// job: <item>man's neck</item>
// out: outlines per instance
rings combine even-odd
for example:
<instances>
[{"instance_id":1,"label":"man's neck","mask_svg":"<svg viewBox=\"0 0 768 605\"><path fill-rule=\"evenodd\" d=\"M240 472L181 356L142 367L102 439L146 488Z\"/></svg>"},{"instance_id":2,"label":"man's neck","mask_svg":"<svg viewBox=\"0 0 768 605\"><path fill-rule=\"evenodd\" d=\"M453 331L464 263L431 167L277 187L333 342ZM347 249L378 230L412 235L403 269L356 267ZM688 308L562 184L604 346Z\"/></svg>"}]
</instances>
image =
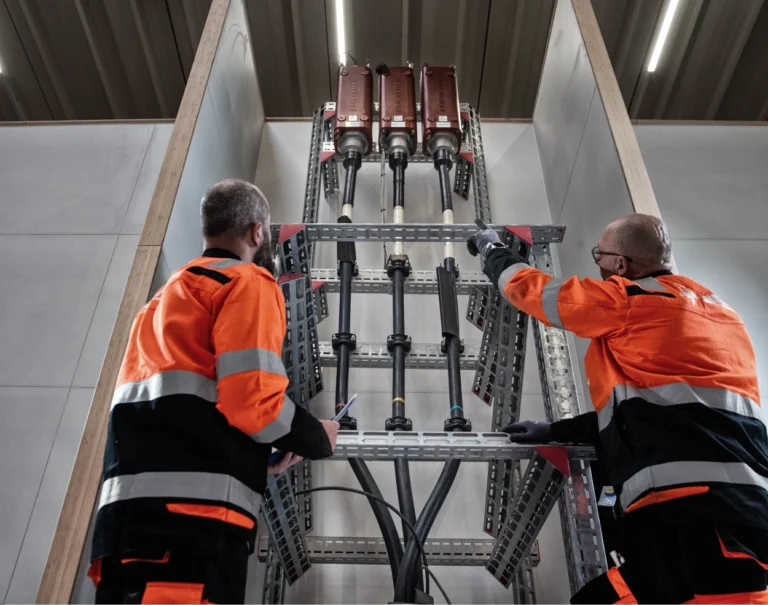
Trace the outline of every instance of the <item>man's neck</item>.
<instances>
[{"instance_id":1,"label":"man's neck","mask_svg":"<svg viewBox=\"0 0 768 605\"><path fill-rule=\"evenodd\" d=\"M629 278L634 281L648 277L655 277L657 276L671 273L671 267L666 264L660 264L649 267L645 267L637 271L637 274Z\"/></svg>"},{"instance_id":2,"label":"man's neck","mask_svg":"<svg viewBox=\"0 0 768 605\"><path fill-rule=\"evenodd\" d=\"M225 253L224 256L232 258L237 258L241 260L246 256L247 250L244 250L242 245L228 238L208 238L204 239L204 247L205 251L217 251L221 253Z\"/></svg>"}]
</instances>

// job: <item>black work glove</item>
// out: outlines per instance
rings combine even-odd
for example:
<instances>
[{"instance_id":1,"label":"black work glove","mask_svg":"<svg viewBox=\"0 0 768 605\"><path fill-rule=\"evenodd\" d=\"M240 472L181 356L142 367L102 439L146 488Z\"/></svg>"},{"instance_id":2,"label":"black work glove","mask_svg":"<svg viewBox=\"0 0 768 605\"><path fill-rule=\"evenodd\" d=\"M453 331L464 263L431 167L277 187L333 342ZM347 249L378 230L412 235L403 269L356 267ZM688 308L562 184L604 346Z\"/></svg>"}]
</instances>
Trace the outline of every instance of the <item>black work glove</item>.
<instances>
[{"instance_id":1,"label":"black work glove","mask_svg":"<svg viewBox=\"0 0 768 605\"><path fill-rule=\"evenodd\" d=\"M483 262L484 262L490 249L494 247L504 247L496 231L492 229L481 229L471 236L468 240L467 245L468 249L473 256L479 254Z\"/></svg>"},{"instance_id":2,"label":"black work glove","mask_svg":"<svg viewBox=\"0 0 768 605\"><path fill-rule=\"evenodd\" d=\"M513 423L503 428L502 432L509 434L511 441L522 443L544 443L554 441L554 437L550 423L537 421L524 421Z\"/></svg>"}]
</instances>

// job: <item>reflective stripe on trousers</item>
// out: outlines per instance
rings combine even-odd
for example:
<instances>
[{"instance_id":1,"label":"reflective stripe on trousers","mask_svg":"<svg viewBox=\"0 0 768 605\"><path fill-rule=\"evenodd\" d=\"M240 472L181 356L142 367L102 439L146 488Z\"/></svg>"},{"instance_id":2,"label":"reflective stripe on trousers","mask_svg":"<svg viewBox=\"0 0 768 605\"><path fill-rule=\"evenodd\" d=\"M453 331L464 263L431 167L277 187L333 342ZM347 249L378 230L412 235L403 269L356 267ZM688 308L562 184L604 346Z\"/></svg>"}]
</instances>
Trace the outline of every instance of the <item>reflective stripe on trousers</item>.
<instances>
[{"instance_id":1,"label":"reflective stripe on trousers","mask_svg":"<svg viewBox=\"0 0 768 605\"><path fill-rule=\"evenodd\" d=\"M254 517L258 515L261 503L261 495L257 493L235 478L224 474L197 472L147 472L131 475L122 475L106 479L102 486L99 504L99 509L112 503L141 498L156 498L171 499L182 498L229 503L246 511Z\"/></svg>"},{"instance_id":2,"label":"reflective stripe on trousers","mask_svg":"<svg viewBox=\"0 0 768 605\"><path fill-rule=\"evenodd\" d=\"M649 403L662 406L671 406L695 403L699 403L711 408L730 412L758 420L762 419L760 406L749 398L734 392L723 389L695 386L684 383L679 382L647 388L640 388L630 385L616 385L613 389L611 399L598 414L599 427L601 431L607 427L613 418L614 405L618 405L631 398L640 398Z\"/></svg>"},{"instance_id":3,"label":"reflective stripe on trousers","mask_svg":"<svg viewBox=\"0 0 768 605\"><path fill-rule=\"evenodd\" d=\"M638 472L627 480L622 486L621 501L622 506L625 510L638 498L650 490L666 489L674 486L719 483L734 485L754 486L768 491L768 478L756 473L747 463L737 462L677 461L648 467Z\"/></svg>"}]
</instances>

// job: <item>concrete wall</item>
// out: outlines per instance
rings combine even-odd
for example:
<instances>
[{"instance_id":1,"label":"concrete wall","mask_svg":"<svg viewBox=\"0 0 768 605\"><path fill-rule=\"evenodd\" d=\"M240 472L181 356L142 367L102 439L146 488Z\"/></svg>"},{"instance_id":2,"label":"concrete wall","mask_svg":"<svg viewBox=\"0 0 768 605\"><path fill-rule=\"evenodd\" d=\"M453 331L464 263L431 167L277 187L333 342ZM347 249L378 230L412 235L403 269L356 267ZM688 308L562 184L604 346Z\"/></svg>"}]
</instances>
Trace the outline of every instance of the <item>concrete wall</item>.
<instances>
[{"instance_id":1,"label":"concrete wall","mask_svg":"<svg viewBox=\"0 0 768 605\"><path fill-rule=\"evenodd\" d=\"M765 311L768 294L768 162L768 126L692 125L637 125L635 130L663 216L670 229L679 272L699 281L712 289L740 313L749 329L756 351L760 385L764 395L768 390L768 322Z\"/></svg>"},{"instance_id":2,"label":"concrete wall","mask_svg":"<svg viewBox=\"0 0 768 605\"><path fill-rule=\"evenodd\" d=\"M0 597L11 604L34 601L98 374L173 124L102 124L98 125L12 126L0 128L0 337L0 499Z\"/></svg>"},{"instance_id":3,"label":"concrete wall","mask_svg":"<svg viewBox=\"0 0 768 605\"><path fill-rule=\"evenodd\" d=\"M545 224L551 222L533 125L493 123L482 126L494 222L513 224ZM306 122L266 124L256 181L270 199L275 222L296 222L301 220L311 123ZM391 573L387 566L351 566L319 565L312 568L288 593L287 602L380 603L392 597ZM485 537L481 528L487 468L484 464L464 464L431 533L436 537ZM325 493L315 495L315 536L379 536L379 530L368 503L351 494ZM406 373L406 412L417 430L441 430L448 411L446 370L411 370ZM349 392L361 394L354 414L361 429L382 429L391 411L391 370L351 369ZM569 593L559 521L555 511L540 535L542 562L535 572L539 602L567 602ZM483 568L436 568L437 575L454 602L471 603L509 602L511 595ZM431 164L410 164L406 170L405 207L406 222L440 222L440 206L437 175ZM353 296L352 327L360 342L384 342L391 331L391 300L388 296L357 294ZM406 331L415 343L434 343L442 340L437 296L410 295L406 296ZM364 164L359 174L354 215L355 222L380 222L380 164ZM523 390L523 416L544 419L533 340L530 336ZM313 473L316 485L340 485L359 487L348 465L343 462L316 463ZM420 511L442 467L433 463L411 463L416 508ZM462 376L465 407L476 431L491 427L490 409L470 392L473 373L465 371ZM409 244L405 247L415 270L433 270L442 260L442 245ZM321 417L332 417L335 371L331 368L323 369L325 389L311 404L312 412ZM387 462L369 464L386 499L397 503L393 466ZM357 244L359 268L382 268L384 256L381 244ZM330 317L319 325L320 339L328 342L336 330L338 295L329 295ZM318 246L316 267L336 267L336 246L331 243ZM253 560L247 598L259 600L264 570ZM473 222L473 204L454 196L456 222ZM339 200L321 201L320 222L335 221L340 211ZM478 264L459 243L456 248L460 269L478 271ZM467 322L462 322L462 336L467 344L479 344L481 333ZM387 169L385 198L391 220L391 172ZM466 308L466 297L460 297L459 306L463 316Z\"/></svg>"}]
</instances>

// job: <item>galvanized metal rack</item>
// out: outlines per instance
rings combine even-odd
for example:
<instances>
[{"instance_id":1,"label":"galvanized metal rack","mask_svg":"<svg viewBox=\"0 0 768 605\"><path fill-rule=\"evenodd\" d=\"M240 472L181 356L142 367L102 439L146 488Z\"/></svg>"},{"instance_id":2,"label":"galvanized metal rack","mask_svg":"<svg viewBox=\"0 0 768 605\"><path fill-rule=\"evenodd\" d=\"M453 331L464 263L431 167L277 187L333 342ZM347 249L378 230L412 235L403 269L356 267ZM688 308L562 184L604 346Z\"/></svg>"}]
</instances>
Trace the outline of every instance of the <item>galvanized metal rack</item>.
<instances>
[{"instance_id":1,"label":"galvanized metal rack","mask_svg":"<svg viewBox=\"0 0 768 605\"><path fill-rule=\"evenodd\" d=\"M483 529L492 538L481 540L430 538L424 543L430 565L483 565L505 586L513 589L517 603L535 603L532 568L540 559L535 537L558 500L572 591L607 569L589 463L595 452L588 446L532 446L510 443L506 435L495 431L519 418L529 317L511 306L481 272L462 272L456 280L458 293L470 295L466 318L484 333L480 347L465 347L461 359L461 369L475 369L472 391L493 408L491 432L341 431L333 461L345 459L431 461L459 460L489 464ZM327 293L340 290L336 269L313 268L314 241L401 241L424 242L464 241L476 230L475 225L318 223L321 188L327 197L338 189L339 181L332 135L333 102L324 104L314 114L302 224L273 226L283 273L280 280L286 299L289 326L283 356L290 381L289 396L305 407L322 388L321 366L336 365L331 343L319 342L316 325L328 315ZM388 564L387 553L382 539L346 537L312 537L312 501L309 495L296 499L292 493L311 487L311 465L308 461L287 474L270 480L262 511L270 534L259 541L258 556L266 565L262 597L264 603L283 603L287 585L294 582L315 563ZM565 333L533 319L532 325L546 413L549 420L567 418L581 413ZM492 220L479 116L472 106L461 104L464 137L456 162L454 191L467 199L471 186L476 216L489 224ZM494 226L521 261L554 274L550 245L563 240L564 228L552 225L509 228ZM358 343L351 359L351 367L391 368L392 361L386 343ZM406 363L409 368L437 369L446 367L445 355L439 344L412 344ZM353 293L391 293L392 283L385 270L360 269L353 281ZM436 294L438 287L434 272L411 271L404 288L407 294ZM381 162L380 150L377 143L365 162ZM431 161L418 147L410 162ZM530 460L524 474L520 461Z\"/></svg>"}]
</instances>

